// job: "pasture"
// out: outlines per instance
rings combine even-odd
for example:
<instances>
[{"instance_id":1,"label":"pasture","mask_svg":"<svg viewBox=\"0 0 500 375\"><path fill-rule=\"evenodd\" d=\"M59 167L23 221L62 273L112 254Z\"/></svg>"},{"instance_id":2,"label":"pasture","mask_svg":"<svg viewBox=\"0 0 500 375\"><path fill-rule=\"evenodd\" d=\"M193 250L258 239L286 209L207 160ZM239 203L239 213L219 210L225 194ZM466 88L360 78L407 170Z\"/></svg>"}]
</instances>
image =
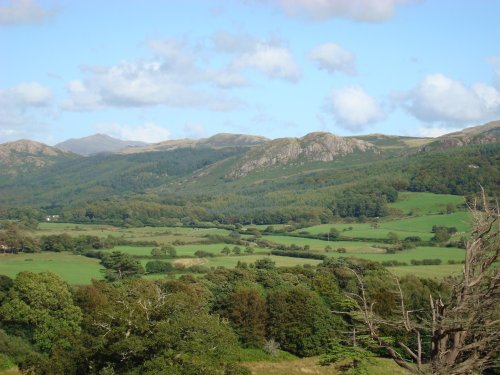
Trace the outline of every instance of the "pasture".
<instances>
[{"instance_id":1,"label":"pasture","mask_svg":"<svg viewBox=\"0 0 500 375\"><path fill-rule=\"evenodd\" d=\"M39 272L51 271L58 275L70 284L82 285L90 283L92 279L102 279L103 275L101 272L101 267L98 260L89 258L83 256L66 253L61 253L43 252L45 253L25 254L12 254L0 255L0 274L6 275L13 278L20 272L24 271Z\"/></svg>"}]
</instances>

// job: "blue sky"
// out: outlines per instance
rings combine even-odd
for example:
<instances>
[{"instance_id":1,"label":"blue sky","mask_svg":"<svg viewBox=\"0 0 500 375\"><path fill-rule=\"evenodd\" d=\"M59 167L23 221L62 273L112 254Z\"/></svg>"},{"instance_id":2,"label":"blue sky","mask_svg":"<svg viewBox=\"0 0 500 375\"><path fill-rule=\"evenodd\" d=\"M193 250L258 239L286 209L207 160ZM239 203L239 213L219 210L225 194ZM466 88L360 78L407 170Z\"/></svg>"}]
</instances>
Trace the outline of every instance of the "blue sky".
<instances>
[{"instance_id":1,"label":"blue sky","mask_svg":"<svg viewBox=\"0 0 500 375\"><path fill-rule=\"evenodd\" d=\"M0 142L27 138L51 144L100 132L119 138L152 142L187 137L205 137L221 132L256 134L272 138L303 135L313 131L328 131L341 135L376 133L425 136L434 136L500 118L500 1L494 0L213 0L132 0L82 1L0 0Z\"/></svg>"}]
</instances>

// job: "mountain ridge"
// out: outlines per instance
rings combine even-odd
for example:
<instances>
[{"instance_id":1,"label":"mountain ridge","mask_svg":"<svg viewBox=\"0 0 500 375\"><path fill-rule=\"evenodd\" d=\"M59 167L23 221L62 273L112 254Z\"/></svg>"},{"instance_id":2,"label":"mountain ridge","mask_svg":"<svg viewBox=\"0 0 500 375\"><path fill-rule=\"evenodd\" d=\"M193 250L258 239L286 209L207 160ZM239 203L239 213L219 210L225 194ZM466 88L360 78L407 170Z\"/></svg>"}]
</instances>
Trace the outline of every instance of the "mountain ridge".
<instances>
[{"instance_id":1,"label":"mountain ridge","mask_svg":"<svg viewBox=\"0 0 500 375\"><path fill-rule=\"evenodd\" d=\"M108 152L114 152L128 148L139 147L149 145L145 142L137 141L125 141L103 134L99 133L85 137L68 139L53 146L59 149L72 152L83 156L87 156L99 153Z\"/></svg>"}]
</instances>

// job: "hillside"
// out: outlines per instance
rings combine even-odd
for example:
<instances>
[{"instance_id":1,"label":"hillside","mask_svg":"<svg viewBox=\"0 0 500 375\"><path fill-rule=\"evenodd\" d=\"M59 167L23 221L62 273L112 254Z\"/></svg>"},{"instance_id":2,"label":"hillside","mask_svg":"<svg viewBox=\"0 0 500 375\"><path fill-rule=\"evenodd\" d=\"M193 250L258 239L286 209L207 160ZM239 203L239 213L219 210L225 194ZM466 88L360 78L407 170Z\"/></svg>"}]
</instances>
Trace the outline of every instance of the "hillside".
<instances>
[{"instance_id":1,"label":"hillside","mask_svg":"<svg viewBox=\"0 0 500 375\"><path fill-rule=\"evenodd\" d=\"M100 153L108 153L136 147L143 147L148 144L144 142L134 141L125 141L108 136L104 134L96 134L91 136L75 139L70 139L55 145L59 149L72 152L84 156Z\"/></svg>"},{"instance_id":2,"label":"hillside","mask_svg":"<svg viewBox=\"0 0 500 375\"><path fill-rule=\"evenodd\" d=\"M375 217L389 215L387 203L392 202L400 191L429 192L441 194L469 195L478 191L481 185L494 196L500 194L500 143L467 144L460 147L440 148L419 152L418 144L430 141L426 139L379 135L352 137L339 137L329 133L315 132L300 138L281 138L254 145L265 140L252 136L222 134L198 141L168 141L173 148L160 151L106 154L82 157L39 144L28 152L15 151L16 158L3 158L13 172L32 165L31 173L19 173L0 180L0 216L11 208L28 205L59 214L66 212L70 220L85 221L90 217L94 220L119 224L132 218L141 222L158 223L173 218L180 219L189 217L200 221L272 223L307 220L332 220L332 215L342 217ZM495 133L496 125L465 130L463 134ZM222 147L228 144L239 144L239 147ZM85 216L91 207L92 215ZM465 136L453 134L449 138Z\"/></svg>"},{"instance_id":3,"label":"hillside","mask_svg":"<svg viewBox=\"0 0 500 375\"><path fill-rule=\"evenodd\" d=\"M462 131L446 134L437 138L436 140L422 147L422 151L438 150L442 150L450 148L461 147L468 145L486 144L491 143L500 142L500 121L494 121L484 125L463 129Z\"/></svg>"},{"instance_id":4,"label":"hillside","mask_svg":"<svg viewBox=\"0 0 500 375\"><path fill-rule=\"evenodd\" d=\"M317 161L327 162L357 152L363 152L380 153L373 144L353 138L338 137L330 133L322 132L310 133L301 138L282 138L273 140L254 148L241 157L236 163L234 167L227 173L226 177L231 178L239 178L248 175L250 172L262 170L278 166Z\"/></svg>"},{"instance_id":5,"label":"hillside","mask_svg":"<svg viewBox=\"0 0 500 375\"><path fill-rule=\"evenodd\" d=\"M126 154L147 152L160 151L167 151L182 148L213 148L236 147L243 147L259 145L268 141L267 138L260 136L237 134L220 133L208 138L194 139L184 139L170 140L142 147L125 149L120 152Z\"/></svg>"},{"instance_id":6,"label":"hillside","mask_svg":"<svg viewBox=\"0 0 500 375\"><path fill-rule=\"evenodd\" d=\"M16 175L29 172L34 170L52 165L59 161L78 159L77 155L37 142L28 140L21 140L17 141L0 144L0 175Z\"/></svg>"}]
</instances>

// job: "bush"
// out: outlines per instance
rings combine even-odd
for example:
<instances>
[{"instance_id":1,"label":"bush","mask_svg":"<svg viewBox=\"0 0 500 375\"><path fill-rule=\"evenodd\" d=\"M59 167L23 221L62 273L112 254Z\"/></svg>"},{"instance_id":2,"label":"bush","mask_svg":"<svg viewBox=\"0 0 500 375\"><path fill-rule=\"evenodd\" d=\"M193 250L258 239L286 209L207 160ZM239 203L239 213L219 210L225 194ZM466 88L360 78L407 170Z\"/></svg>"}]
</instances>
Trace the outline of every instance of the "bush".
<instances>
[{"instance_id":1,"label":"bush","mask_svg":"<svg viewBox=\"0 0 500 375\"><path fill-rule=\"evenodd\" d=\"M195 252L194 255L199 258L214 257L214 255L213 253L202 250L199 250Z\"/></svg>"},{"instance_id":2,"label":"bush","mask_svg":"<svg viewBox=\"0 0 500 375\"><path fill-rule=\"evenodd\" d=\"M172 271L173 267L171 263L157 260L153 261L151 261L146 264L146 272L149 273L167 273Z\"/></svg>"}]
</instances>

